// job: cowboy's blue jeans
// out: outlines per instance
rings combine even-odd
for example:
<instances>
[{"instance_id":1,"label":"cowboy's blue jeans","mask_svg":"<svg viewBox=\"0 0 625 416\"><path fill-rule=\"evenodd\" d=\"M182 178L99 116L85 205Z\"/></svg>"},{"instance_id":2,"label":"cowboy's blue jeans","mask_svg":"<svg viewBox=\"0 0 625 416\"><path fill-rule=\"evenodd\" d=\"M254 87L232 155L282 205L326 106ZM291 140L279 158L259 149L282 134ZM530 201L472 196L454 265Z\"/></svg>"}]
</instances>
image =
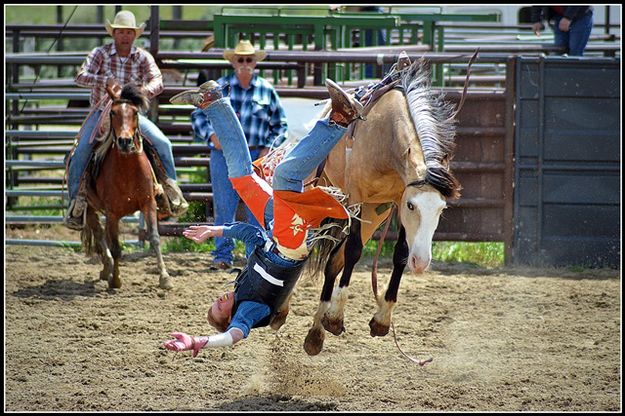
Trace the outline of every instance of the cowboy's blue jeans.
<instances>
[{"instance_id":1,"label":"cowboy's blue jeans","mask_svg":"<svg viewBox=\"0 0 625 416\"><path fill-rule=\"evenodd\" d=\"M95 141L89 144L89 138L102 112L101 110L95 110L85 122L80 139L70 163L68 177L68 188L70 200L75 198L78 192L81 178L90 159ZM143 115L139 115L139 122L142 133L148 138L157 152L162 162L168 177L176 181L176 173L174 163L171 143L158 127Z\"/></svg>"},{"instance_id":2,"label":"cowboy's blue jeans","mask_svg":"<svg viewBox=\"0 0 625 416\"><path fill-rule=\"evenodd\" d=\"M565 47L569 56L582 56L583 54L591 33L593 24L593 12L588 12L581 18L577 19L571 23L568 32L562 32L559 28L561 17L555 18L552 28L554 32L554 41L555 45Z\"/></svg>"},{"instance_id":3,"label":"cowboy's blue jeans","mask_svg":"<svg viewBox=\"0 0 625 416\"><path fill-rule=\"evenodd\" d=\"M273 179L273 189L299 192L303 192L304 181L324 159L344 134L347 129L331 122L327 119L317 121L312 130L298 142L296 146L288 153L276 168ZM239 121L227 98L223 98L214 102L203 110L205 115L209 118L222 147L222 151L227 167L227 174L229 178L235 178L251 175L253 171L252 161L246 139ZM269 229L273 223L273 204L271 199L265 208L264 217Z\"/></svg>"},{"instance_id":4,"label":"cowboy's blue jeans","mask_svg":"<svg viewBox=\"0 0 625 416\"><path fill-rule=\"evenodd\" d=\"M212 149L209 162L213 199L214 225L222 225L233 222L235 219L236 212L240 198L228 178L228 170L223 151L221 150ZM218 237L214 239L215 245L215 249L211 252L214 263L223 262L232 264L233 260L233 256L234 242L232 238L224 237ZM246 205L247 222L254 225L260 226L258 222ZM250 150L250 157L253 159L258 158L260 150Z\"/></svg>"}]
</instances>

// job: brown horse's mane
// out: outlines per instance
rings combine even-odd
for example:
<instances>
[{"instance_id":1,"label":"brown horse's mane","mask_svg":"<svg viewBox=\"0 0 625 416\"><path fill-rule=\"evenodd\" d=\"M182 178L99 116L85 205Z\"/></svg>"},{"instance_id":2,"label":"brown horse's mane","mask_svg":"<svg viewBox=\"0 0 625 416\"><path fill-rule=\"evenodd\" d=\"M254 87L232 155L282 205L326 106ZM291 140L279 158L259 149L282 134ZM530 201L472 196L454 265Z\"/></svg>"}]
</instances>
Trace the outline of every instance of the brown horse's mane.
<instances>
[{"instance_id":1,"label":"brown horse's mane","mask_svg":"<svg viewBox=\"0 0 625 416\"><path fill-rule=\"evenodd\" d=\"M445 102L443 94L433 94L431 87L431 74L430 67L423 58L412 63L410 67L403 71L400 82L406 96L410 112L422 149L427 169L426 176L423 181L416 181L408 185L419 186L425 184L429 184L439 191L444 197L459 198L461 186L448 167L455 148L455 141L456 121L453 116L454 108L452 104Z\"/></svg>"},{"instance_id":2,"label":"brown horse's mane","mask_svg":"<svg viewBox=\"0 0 625 416\"><path fill-rule=\"evenodd\" d=\"M149 106L149 99L138 84L132 82L125 85L121 91L120 98L117 102L121 101L125 101L130 103L134 105L138 108L140 112L146 111Z\"/></svg>"}]
</instances>

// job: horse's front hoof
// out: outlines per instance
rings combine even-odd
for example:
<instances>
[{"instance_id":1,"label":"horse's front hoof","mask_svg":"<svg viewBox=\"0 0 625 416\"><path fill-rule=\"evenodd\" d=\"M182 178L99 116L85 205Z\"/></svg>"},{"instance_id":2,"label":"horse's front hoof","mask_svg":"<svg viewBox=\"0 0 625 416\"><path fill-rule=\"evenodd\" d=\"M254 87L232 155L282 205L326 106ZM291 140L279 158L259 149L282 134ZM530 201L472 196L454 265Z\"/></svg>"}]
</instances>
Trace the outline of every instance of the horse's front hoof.
<instances>
[{"instance_id":1,"label":"horse's front hoof","mask_svg":"<svg viewBox=\"0 0 625 416\"><path fill-rule=\"evenodd\" d=\"M306 336L304 345L304 349L308 355L313 356L319 354L323 346L324 339L325 335L324 331L320 328L311 328Z\"/></svg>"},{"instance_id":2,"label":"horse's front hoof","mask_svg":"<svg viewBox=\"0 0 625 416\"><path fill-rule=\"evenodd\" d=\"M370 320L369 324L370 328L370 334L372 337L379 336L381 337L387 335L389 331L390 326L381 324L375 320L375 317Z\"/></svg>"},{"instance_id":3,"label":"horse's front hoof","mask_svg":"<svg viewBox=\"0 0 625 416\"><path fill-rule=\"evenodd\" d=\"M163 289L169 290L173 288L173 283L172 285L171 279L169 275L165 275L167 276L161 276L159 279L159 286L162 290Z\"/></svg>"},{"instance_id":4,"label":"horse's front hoof","mask_svg":"<svg viewBox=\"0 0 625 416\"><path fill-rule=\"evenodd\" d=\"M118 277L113 277L108 280L109 285L109 289L117 289L121 288L122 284L121 279Z\"/></svg>"},{"instance_id":5,"label":"horse's front hoof","mask_svg":"<svg viewBox=\"0 0 625 416\"><path fill-rule=\"evenodd\" d=\"M335 319L331 319L324 315L321 322L325 330L326 330L337 336L341 334L341 333L345 331L344 322L342 318Z\"/></svg>"}]
</instances>

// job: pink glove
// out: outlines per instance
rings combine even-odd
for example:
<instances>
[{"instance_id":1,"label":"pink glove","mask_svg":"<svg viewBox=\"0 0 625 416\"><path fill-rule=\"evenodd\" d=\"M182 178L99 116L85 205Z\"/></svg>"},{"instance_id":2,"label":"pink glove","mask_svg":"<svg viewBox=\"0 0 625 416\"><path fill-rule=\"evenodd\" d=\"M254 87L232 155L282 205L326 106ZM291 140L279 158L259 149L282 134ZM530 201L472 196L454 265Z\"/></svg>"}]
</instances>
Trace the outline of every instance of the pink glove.
<instances>
[{"instance_id":1,"label":"pink glove","mask_svg":"<svg viewBox=\"0 0 625 416\"><path fill-rule=\"evenodd\" d=\"M172 332L171 335L176 339L171 339L164 342L163 345L166 349L173 351L182 351L193 350L192 357L196 357L199 352L206 344L207 340L202 339L194 337L184 333L178 332Z\"/></svg>"}]
</instances>

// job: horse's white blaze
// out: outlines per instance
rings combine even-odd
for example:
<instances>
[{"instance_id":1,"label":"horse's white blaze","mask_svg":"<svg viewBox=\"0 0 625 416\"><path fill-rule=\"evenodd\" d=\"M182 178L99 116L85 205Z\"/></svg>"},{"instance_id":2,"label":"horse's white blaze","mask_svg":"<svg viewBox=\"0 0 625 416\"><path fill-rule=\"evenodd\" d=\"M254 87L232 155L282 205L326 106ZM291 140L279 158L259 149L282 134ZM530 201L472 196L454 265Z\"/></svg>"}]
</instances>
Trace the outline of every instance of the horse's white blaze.
<instances>
[{"instance_id":1,"label":"horse's white blaze","mask_svg":"<svg viewBox=\"0 0 625 416\"><path fill-rule=\"evenodd\" d=\"M415 189L410 192L407 190L402 199L402 207L400 210L401 221L406 231L406 239L408 244L409 250L407 265L412 272L417 274L423 272L429 265L431 261L431 252L433 235L438 225L439 219L442 212L446 205L444 198L436 191L423 191Z\"/></svg>"}]
</instances>

